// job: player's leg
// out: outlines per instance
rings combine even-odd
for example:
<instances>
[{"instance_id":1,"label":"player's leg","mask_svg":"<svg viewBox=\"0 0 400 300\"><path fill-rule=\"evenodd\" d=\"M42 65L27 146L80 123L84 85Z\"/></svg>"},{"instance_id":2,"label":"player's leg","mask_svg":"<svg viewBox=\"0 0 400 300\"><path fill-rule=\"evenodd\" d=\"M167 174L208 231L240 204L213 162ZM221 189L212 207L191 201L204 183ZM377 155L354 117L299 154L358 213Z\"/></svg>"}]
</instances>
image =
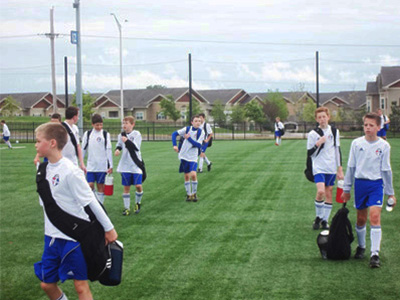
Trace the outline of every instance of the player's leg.
<instances>
[{"instance_id":1,"label":"player's leg","mask_svg":"<svg viewBox=\"0 0 400 300\"><path fill-rule=\"evenodd\" d=\"M106 172L98 172L96 175L96 176L97 196L99 201L103 204L104 204L104 197L105 199L104 190L104 185L106 174Z\"/></svg>"},{"instance_id":2,"label":"player's leg","mask_svg":"<svg viewBox=\"0 0 400 300\"><path fill-rule=\"evenodd\" d=\"M195 202L197 202L197 189L198 187L197 174L195 170L192 170L190 173L191 182L191 186L192 200Z\"/></svg>"},{"instance_id":3,"label":"player's leg","mask_svg":"<svg viewBox=\"0 0 400 300\"><path fill-rule=\"evenodd\" d=\"M328 224L330 216L332 209L332 200L333 186L335 182L336 176L337 175L331 174L325 174L325 200L323 208L323 219L321 223L322 229L329 229L329 225Z\"/></svg>"},{"instance_id":4,"label":"player's leg","mask_svg":"<svg viewBox=\"0 0 400 300\"><path fill-rule=\"evenodd\" d=\"M205 153L202 152L200 155L199 162L199 167L198 169L199 173L202 173L204 161Z\"/></svg>"},{"instance_id":5,"label":"player's leg","mask_svg":"<svg viewBox=\"0 0 400 300\"><path fill-rule=\"evenodd\" d=\"M136 188L135 199L135 213L139 213L140 212L141 202L143 195L142 178L142 174L134 174L134 184Z\"/></svg>"},{"instance_id":6,"label":"player's leg","mask_svg":"<svg viewBox=\"0 0 400 300\"><path fill-rule=\"evenodd\" d=\"M185 171L184 176L184 184L187 196L186 199L186 201L191 201L191 187L190 176L190 172L186 173Z\"/></svg>"},{"instance_id":7,"label":"player's leg","mask_svg":"<svg viewBox=\"0 0 400 300\"><path fill-rule=\"evenodd\" d=\"M313 229L315 230L319 229L324 216L324 206L325 186L325 179L323 174L316 174L314 177L314 181L316 184L316 188L317 190L315 200L314 202L316 215L315 219L313 223Z\"/></svg>"},{"instance_id":8,"label":"player's leg","mask_svg":"<svg viewBox=\"0 0 400 300\"><path fill-rule=\"evenodd\" d=\"M74 280L74 286L79 298L79 300L93 300L92 294L90 290L89 284L87 280Z\"/></svg>"},{"instance_id":9,"label":"player's leg","mask_svg":"<svg viewBox=\"0 0 400 300\"><path fill-rule=\"evenodd\" d=\"M210 161L206 155L205 156L204 158L207 164L207 170L210 171L211 171L212 162Z\"/></svg>"},{"instance_id":10,"label":"player's leg","mask_svg":"<svg viewBox=\"0 0 400 300\"><path fill-rule=\"evenodd\" d=\"M123 193L122 198L123 196L124 209L122 214L126 216L128 216L130 213L130 201L131 203L130 196L130 188L132 180L133 174L129 173L121 173L123 189Z\"/></svg>"},{"instance_id":11,"label":"player's leg","mask_svg":"<svg viewBox=\"0 0 400 300\"><path fill-rule=\"evenodd\" d=\"M370 229L371 251L370 267L375 268L381 267L380 266L380 262L379 255L381 242L382 238L381 219L381 212L382 208L378 206L371 206L369 209L369 214L371 230Z\"/></svg>"}]
</instances>

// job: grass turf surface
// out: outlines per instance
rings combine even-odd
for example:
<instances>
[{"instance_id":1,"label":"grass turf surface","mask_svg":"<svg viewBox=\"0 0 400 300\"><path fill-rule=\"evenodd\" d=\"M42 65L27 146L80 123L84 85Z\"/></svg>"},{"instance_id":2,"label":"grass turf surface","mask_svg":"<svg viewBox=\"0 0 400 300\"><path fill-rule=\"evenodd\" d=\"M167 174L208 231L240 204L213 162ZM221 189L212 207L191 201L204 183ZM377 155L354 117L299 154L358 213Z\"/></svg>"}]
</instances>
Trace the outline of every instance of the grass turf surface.
<instances>
[{"instance_id":1,"label":"grass turf surface","mask_svg":"<svg viewBox=\"0 0 400 300\"><path fill-rule=\"evenodd\" d=\"M399 233L400 207L395 208L392 213L382 212L383 241L381 247L382 268L371 270L368 266L369 259L342 261L322 261L316 242L318 232L311 229L315 213L314 204L315 186L304 178L306 140L284 141L281 147L274 146L273 141L218 141L206 152L213 163L212 171L199 174L199 203L186 203L182 174L177 173L179 162L169 142L148 142L141 145L149 176L145 183L142 209L139 215L121 216L123 205L119 174L115 174L114 196L106 197L105 206L125 247L122 285L116 287L105 287L96 282L91 287L95 299L386 299L396 299L400 293L400 260ZM0 247L1 299L46 299L33 272L33 263L40 260L43 249L43 213L36 194L35 169L32 162L35 152L33 144L21 144L27 148L0 151L1 168L0 189ZM400 191L400 139L391 139L395 191ZM70 299L77 299L71 280L60 285ZM346 165L351 140L342 140L343 161ZM354 226L355 210L350 202L350 218ZM335 203L331 218L340 206ZM366 244L369 250L369 225ZM356 240L352 245L353 253L356 247Z\"/></svg>"}]
</instances>

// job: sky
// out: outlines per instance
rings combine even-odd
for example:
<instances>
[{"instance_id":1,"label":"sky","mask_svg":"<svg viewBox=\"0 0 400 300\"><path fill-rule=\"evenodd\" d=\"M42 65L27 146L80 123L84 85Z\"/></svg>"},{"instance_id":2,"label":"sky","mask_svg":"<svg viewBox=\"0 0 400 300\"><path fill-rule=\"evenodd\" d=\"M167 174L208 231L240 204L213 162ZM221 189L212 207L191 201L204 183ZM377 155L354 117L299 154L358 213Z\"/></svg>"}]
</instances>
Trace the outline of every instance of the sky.
<instances>
[{"instance_id":1,"label":"sky","mask_svg":"<svg viewBox=\"0 0 400 300\"><path fill-rule=\"evenodd\" d=\"M188 87L188 54L192 56L192 85L194 89L243 89L248 92L287 91L316 91L316 52L319 52L319 92L329 92L365 90L367 81L374 81L382 66L400 66L400 10L397 0L331 1L248 0L244 1L232 0L165 0L129 1L81 0L82 72L82 84L84 92L99 93L120 89L119 56L119 33L117 25L111 13L115 14L122 25L122 36L124 89L138 89L153 85L162 85L168 87ZM50 32L50 8L54 6L55 32L59 34L55 42L57 94L65 93L64 57L68 58L68 89L71 94L75 91L76 56L76 46L70 43L70 32L75 29L75 11L72 0L47 1L43 0L2 0L0 8L0 93L51 92L51 66L50 41L44 34Z\"/></svg>"}]
</instances>

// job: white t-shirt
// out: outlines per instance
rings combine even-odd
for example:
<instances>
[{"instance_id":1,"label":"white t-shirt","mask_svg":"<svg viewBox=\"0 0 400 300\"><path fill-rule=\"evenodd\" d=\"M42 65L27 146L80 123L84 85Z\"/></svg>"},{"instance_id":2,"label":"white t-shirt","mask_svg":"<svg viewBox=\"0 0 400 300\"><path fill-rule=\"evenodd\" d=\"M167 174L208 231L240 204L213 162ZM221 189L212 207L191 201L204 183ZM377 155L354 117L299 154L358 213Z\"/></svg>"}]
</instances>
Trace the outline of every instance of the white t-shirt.
<instances>
[{"instance_id":1,"label":"white t-shirt","mask_svg":"<svg viewBox=\"0 0 400 300\"><path fill-rule=\"evenodd\" d=\"M107 145L105 145L103 130L99 131L92 129L91 133L89 137L89 142L87 146L87 136L89 131L86 131L83 136L82 142L82 146L83 156L85 157L86 152L88 153L87 166L87 171L92 172L107 172L108 168L108 162L111 168L113 167L112 152L112 147L110 135L107 131Z\"/></svg>"},{"instance_id":2,"label":"white t-shirt","mask_svg":"<svg viewBox=\"0 0 400 300\"><path fill-rule=\"evenodd\" d=\"M279 129L284 129L284 126L282 122L278 122L277 124L275 121L274 125L275 127L275 131L279 131Z\"/></svg>"},{"instance_id":3,"label":"white t-shirt","mask_svg":"<svg viewBox=\"0 0 400 300\"><path fill-rule=\"evenodd\" d=\"M78 158L76 154L75 148L71 141L69 134L68 135L68 141L66 145L64 147L62 151L62 155L67 158L71 160L75 165L78 165ZM77 145L79 145L79 131L78 127L74 124L73 123L72 128L67 122L63 122L68 125L72 132L75 136L76 142L77 140Z\"/></svg>"},{"instance_id":4,"label":"white t-shirt","mask_svg":"<svg viewBox=\"0 0 400 300\"><path fill-rule=\"evenodd\" d=\"M324 136L327 136L326 141L322 150L321 150L317 156L318 148L312 156L313 170L314 175L319 173L328 174L337 174L338 163L341 160L335 156L339 153L335 149L332 131L329 124L326 129L323 130ZM312 149L315 145L317 141L321 138L319 134L313 129L308 135L307 145L307 149ZM337 128L336 142L336 146L339 147L340 145L340 136L339 131Z\"/></svg>"},{"instance_id":5,"label":"white t-shirt","mask_svg":"<svg viewBox=\"0 0 400 300\"><path fill-rule=\"evenodd\" d=\"M381 120L381 129L385 127L383 126L386 124L384 124L387 120L387 116L383 114L380 116Z\"/></svg>"},{"instance_id":6,"label":"white t-shirt","mask_svg":"<svg viewBox=\"0 0 400 300\"><path fill-rule=\"evenodd\" d=\"M8 137L10 136L10 132L8 126L5 124L3 124L3 135L4 137Z\"/></svg>"},{"instance_id":7,"label":"white t-shirt","mask_svg":"<svg viewBox=\"0 0 400 300\"><path fill-rule=\"evenodd\" d=\"M193 145L186 139L185 138L179 153L178 158L184 160L193 162L197 162L198 157L199 153L199 148L198 148ZM193 126L190 126L189 132L192 139L197 142L201 145L205 137L205 135L204 131L200 128L201 132L199 138L197 139L198 130L193 130ZM177 131L179 135L183 137L186 133L186 127L183 128Z\"/></svg>"},{"instance_id":8,"label":"white t-shirt","mask_svg":"<svg viewBox=\"0 0 400 300\"><path fill-rule=\"evenodd\" d=\"M58 206L67 213L85 220L90 220L84 209L84 207L88 205L93 201L97 201L84 176L83 172L69 160L63 157L58 162L53 164L49 162L46 169L46 178L48 181L52 195ZM74 240L57 229L49 220L44 209L45 227L45 234L51 237L60 238L67 240ZM107 231L113 228L111 222L107 217L108 224L105 230ZM39 203L43 206L41 198Z\"/></svg>"},{"instance_id":9,"label":"white t-shirt","mask_svg":"<svg viewBox=\"0 0 400 300\"><path fill-rule=\"evenodd\" d=\"M372 142L367 141L364 136L353 140L351 146L349 156L348 164L348 168L356 168L355 173L355 178L360 179L377 180L382 178L382 171L391 171L390 158L390 147L389 143L384 140L380 138L376 141Z\"/></svg>"},{"instance_id":10,"label":"white t-shirt","mask_svg":"<svg viewBox=\"0 0 400 300\"><path fill-rule=\"evenodd\" d=\"M212 129L209 123L204 122L204 123L201 124L200 127L204 132L205 134L204 125L205 124L206 124L207 134L208 135L203 138L206 139L207 139L209 135L213 133Z\"/></svg>"},{"instance_id":11,"label":"white t-shirt","mask_svg":"<svg viewBox=\"0 0 400 300\"><path fill-rule=\"evenodd\" d=\"M117 172L123 173L127 173L142 174L142 170L135 164L128 150L125 145L122 141L122 137L119 133L118 138L117 147L121 147L122 149L121 159L120 160L117 168ZM140 148L141 147L142 137L139 131L133 130L131 133L127 134L127 138L134 143L134 144L139 151L135 151L137 156L139 160L142 160Z\"/></svg>"}]
</instances>

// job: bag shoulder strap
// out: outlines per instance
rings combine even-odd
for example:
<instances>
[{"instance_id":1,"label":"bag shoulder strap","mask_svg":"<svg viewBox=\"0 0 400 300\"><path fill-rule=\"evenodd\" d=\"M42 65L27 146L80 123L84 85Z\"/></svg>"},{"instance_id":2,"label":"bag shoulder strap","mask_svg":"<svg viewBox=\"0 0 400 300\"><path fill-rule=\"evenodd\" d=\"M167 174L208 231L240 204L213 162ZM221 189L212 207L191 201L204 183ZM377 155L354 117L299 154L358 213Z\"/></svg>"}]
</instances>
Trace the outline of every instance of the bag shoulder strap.
<instances>
[{"instance_id":1,"label":"bag shoulder strap","mask_svg":"<svg viewBox=\"0 0 400 300\"><path fill-rule=\"evenodd\" d=\"M76 154L78 158L78 156L77 141L75 136L71 130L71 129L68 124L67 124L64 122L60 123L63 125L70 137L72 143L75 149Z\"/></svg>"},{"instance_id":2,"label":"bag shoulder strap","mask_svg":"<svg viewBox=\"0 0 400 300\"><path fill-rule=\"evenodd\" d=\"M337 128L333 126L331 126L331 130L333 135L334 141L334 145L336 148L336 140L337 132Z\"/></svg>"},{"instance_id":3,"label":"bag shoulder strap","mask_svg":"<svg viewBox=\"0 0 400 300\"><path fill-rule=\"evenodd\" d=\"M86 144L84 148L85 151L88 147L89 143L89 139L93 129L90 129L87 133Z\"/></svg>"},{"instance_id":4,"label":"bag shoulder strap","mask_svg":"<svg viewBox=\"0 0 400 300\"><path fill-rule=\"evenodd\" d=\"M103 129L103 134L104 140L105 150L107 147L107 134L108 132L104 130Z\"/></svg>"}]
</instances>

